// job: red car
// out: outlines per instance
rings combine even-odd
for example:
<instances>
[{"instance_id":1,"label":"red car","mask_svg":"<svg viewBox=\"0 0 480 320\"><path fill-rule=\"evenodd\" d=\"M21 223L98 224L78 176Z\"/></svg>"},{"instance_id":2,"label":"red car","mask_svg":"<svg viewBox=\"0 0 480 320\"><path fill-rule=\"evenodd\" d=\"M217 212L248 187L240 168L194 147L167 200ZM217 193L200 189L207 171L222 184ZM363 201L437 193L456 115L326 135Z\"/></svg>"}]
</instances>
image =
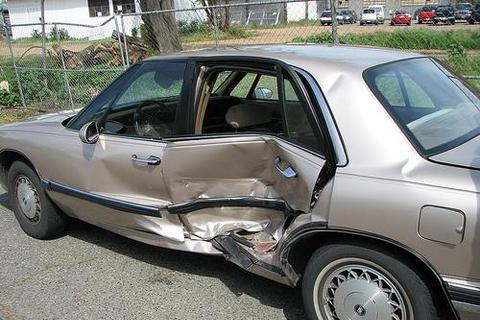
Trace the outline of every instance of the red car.
<instances>
[{"instance_id":1,"label":"red car","mask_svg":"<svg viewBox=\"0 0 480 320\"><path fill-rule=\"evenodd\" d=\"M393 26L394 25L403 24L407 25L411 25L412 17L410 13L409 13L405 10L395 10L392 16L390 24Z\"/></svg>"},{"instance_id":2,"label":"red car","mask_svg":"<svg viewBox=\"0 0 480 320\"><path fill-rule=\"evenodd\" d=\"M436 14L435 13L436 7L434 6L424 6L420 11L418 14L418 23L421 24L425 22L433 22L434 18Z\"/></svg>"}]
</instances>

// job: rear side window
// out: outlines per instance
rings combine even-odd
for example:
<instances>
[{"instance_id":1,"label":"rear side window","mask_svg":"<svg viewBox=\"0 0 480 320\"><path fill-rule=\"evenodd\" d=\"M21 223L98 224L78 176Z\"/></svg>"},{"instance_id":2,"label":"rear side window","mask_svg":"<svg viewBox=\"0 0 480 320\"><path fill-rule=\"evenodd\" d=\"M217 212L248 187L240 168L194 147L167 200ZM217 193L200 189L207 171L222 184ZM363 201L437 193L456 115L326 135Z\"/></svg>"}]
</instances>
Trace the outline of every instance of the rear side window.
<instances>
[{"instance_id":1,"label":"rear side window","mask_svg":"<svg viewBox=\"0 0 480 320\"><path fill-rule=\"evenodd\" d=\"M396 121L413 142L427 157L453 148L467 141L480 133L480 101L477 93L469 89L456 77L430 58L420 58L395 62L368 69L365 73L365 78L369 86Z\"/></svg>"}]
</instances>

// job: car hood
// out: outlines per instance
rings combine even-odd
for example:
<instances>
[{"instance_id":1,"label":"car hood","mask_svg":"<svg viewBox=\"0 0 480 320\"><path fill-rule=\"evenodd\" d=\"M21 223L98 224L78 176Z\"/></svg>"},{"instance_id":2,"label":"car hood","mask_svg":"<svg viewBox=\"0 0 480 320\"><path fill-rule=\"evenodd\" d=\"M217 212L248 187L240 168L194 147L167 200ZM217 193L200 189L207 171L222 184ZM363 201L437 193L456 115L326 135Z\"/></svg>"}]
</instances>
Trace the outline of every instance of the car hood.
<instances>
[{"instance_id":1,"label":"car hood","mask_svg":"<svg viewBox=\"0 0 480 320\"><path fill-rule=\"evenodd\" d=\"M453 165L471 168L476 169L480 169L480 135L474 138L457 147L450 150L434 156L430 158L437 162Z\"/></svg>"},{"instance_id":2,"label":"car hood","mask_svg":"<svg viewBox=\"0 0 480 320\"><path fill-rule=\"evenodd\" d=\"M66 119L71 117L78 113L79 109L69 110L52 113L43 114L27 118L22 121L14 123L4 125L0 127L2 129L21 129L46 123L60 123Z\"/></svg>"}]
</instances>

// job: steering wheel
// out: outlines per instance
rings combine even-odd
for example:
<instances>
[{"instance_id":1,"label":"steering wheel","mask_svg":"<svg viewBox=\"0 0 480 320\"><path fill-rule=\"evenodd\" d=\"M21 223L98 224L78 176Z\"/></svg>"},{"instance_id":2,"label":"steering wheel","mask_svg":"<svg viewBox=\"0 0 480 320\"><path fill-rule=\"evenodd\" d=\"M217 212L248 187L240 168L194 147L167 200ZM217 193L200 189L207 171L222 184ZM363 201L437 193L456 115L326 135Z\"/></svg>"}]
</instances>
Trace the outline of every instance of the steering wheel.
<instances>
[{"instance_id":1,"label":"steering wheel","mask_svg":"<svg viewBox=\"0 0 480 320\"><path fill-rule=\"evenodd\" d=\"M167 135L171 133L171 129L165 124L165 120L171 118L170 111L166 107L164 103L154 100L147 100L139 104L135 111L133 116L134 126L136 132L138 136L160 137L163 135ZM154 105L159 106L154 108L150 110L144 110L145 107Z\"/></svg>"}]
</instances>

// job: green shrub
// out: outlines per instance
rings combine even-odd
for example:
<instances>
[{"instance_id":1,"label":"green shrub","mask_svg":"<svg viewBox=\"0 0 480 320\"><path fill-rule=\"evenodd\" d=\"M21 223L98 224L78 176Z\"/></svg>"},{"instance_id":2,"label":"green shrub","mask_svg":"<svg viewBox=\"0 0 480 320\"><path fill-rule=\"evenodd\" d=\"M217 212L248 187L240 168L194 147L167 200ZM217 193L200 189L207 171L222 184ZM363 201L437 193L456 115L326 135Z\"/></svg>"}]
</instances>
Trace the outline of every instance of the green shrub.
<instances>
[{"instance_id":1,"label":"green shrub","mask_svg":"<svg viewBox=\"0 0 480 320\"><path fill-rule=\"evenodd\" d=\"M9 108L13 107L17 105L19 101L18 97L15 93L11 92L8 92L4 90L0 90L0 106L4 106Z\"/></svg>"},{"instance_id":2,"label":"green shrub","mask_svg":"<svg viewBox=\"0 0 480 320\"><path fill-rule=\"evenodd\" d=\"M194 20L190 22L180 21L178 21L177 25L180 35L187 35L195 33L212 33L213 29L212 28L208 23Z\"/></svg>"},{"instance_id":3,"label":"green shrub","mask_svg":"<svg viewBox=\"0 0 480 320\"><path fill-rule=\"evenodd\" d=\"M33 29L32 34L31 32L31 37L32 39L36 39L37 40L42 38L42 34L36 29Z\"/></svg>"},{"instance_id":4,"label":"green shrub","mask_svg":"<svg viewBox=\"0 0 480 320\"><path fill-rule=\"evenodd\" d=\"M59 38L61 41L66 40L70 40L71 38L67 30L63 28L58 28L57 26L53 26L55 27L51 28L49 34L48 33L48 38L51 40L56 40L57 38L57 31L58 33Z\"/></svg>"},{"instance_id":5,"label":"green shrub","mask_svg":"<svg viewBox=\"0 0 480 320\"><path fill-rule=\"evenodd\" d=\"M131 29L131 33L132 37L136 37L134 38L138 37L139 28L138 27L134 27Z\"/></svg>"}]
</instances>

